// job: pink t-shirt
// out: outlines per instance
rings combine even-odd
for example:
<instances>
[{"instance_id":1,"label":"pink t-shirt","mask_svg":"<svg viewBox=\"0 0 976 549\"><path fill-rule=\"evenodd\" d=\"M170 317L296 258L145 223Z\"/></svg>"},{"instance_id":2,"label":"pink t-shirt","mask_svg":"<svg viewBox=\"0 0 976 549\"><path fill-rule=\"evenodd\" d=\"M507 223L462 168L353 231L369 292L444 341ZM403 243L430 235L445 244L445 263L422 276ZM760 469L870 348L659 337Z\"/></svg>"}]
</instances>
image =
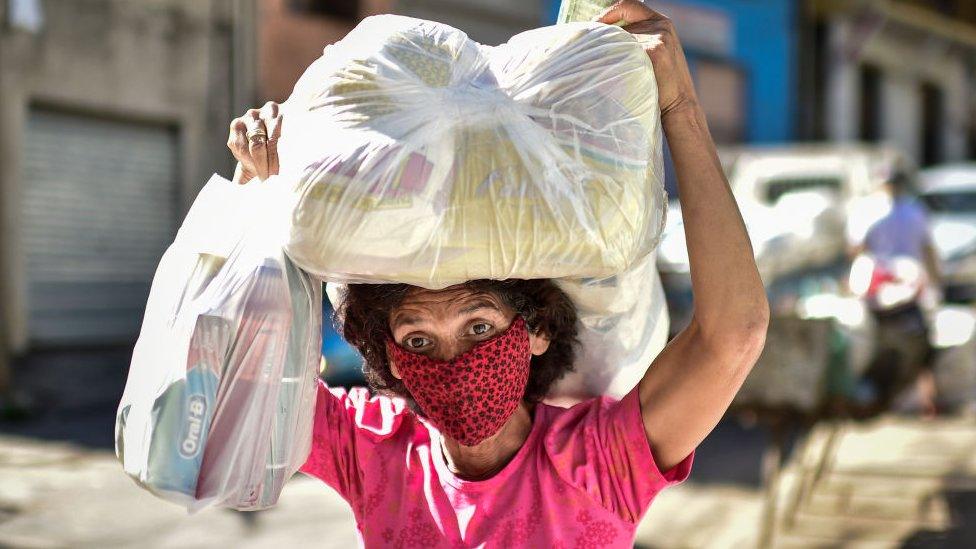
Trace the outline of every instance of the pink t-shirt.
<instances>
[{"instance_id":1,"label":"pink t-shirt","mask_svg":"<svg viewBox=\"0 0 976 549\"><path fill-rule=\"evenodd\" d=\"M331 389L320 382L314 424L312 451L301 471L325 481L352 505L361 541L368 547L458 548L463 547L504 548L521 547L560 548L633 547L636 526L658 492L685 479L691 470L693 453L664 475L658 470L646 439L636 389L619 401L608 398L592 399L567 409L540 404L535 407L532 429L522 448L500 472L485 481L464 481L451 473L440 449L440 432L406 408L402 399L371 395L366 389Z\"/></svg>"}]
</instances>

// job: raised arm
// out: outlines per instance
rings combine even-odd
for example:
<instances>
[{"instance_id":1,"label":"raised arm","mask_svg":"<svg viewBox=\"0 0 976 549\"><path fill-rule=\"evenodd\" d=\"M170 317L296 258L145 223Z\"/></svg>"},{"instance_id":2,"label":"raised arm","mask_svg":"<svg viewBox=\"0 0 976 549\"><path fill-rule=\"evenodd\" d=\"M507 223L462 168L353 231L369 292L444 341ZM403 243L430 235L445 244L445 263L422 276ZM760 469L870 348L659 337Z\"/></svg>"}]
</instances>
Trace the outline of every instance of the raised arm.
<instances>
[{"instance_id":1,"label":"raised arm","mask_svg":"<svg viewBox=\"0 0 976 549\"><path fill-rule=\"evenodd\" d=\"M604 12L599 20L611 24L624 20L628 31L640 35L652 62L658 82L663 127L676 169L690 263L694 305L693 320L656 358L638 385L645 430L659 468L664 471L679 463L711 432L728 407L763 349L769 314L768 305L745 226L722 169L702 111L698 103L683 51L670 20L635 0L623 0Z\"/></svg>"}]
</instances>

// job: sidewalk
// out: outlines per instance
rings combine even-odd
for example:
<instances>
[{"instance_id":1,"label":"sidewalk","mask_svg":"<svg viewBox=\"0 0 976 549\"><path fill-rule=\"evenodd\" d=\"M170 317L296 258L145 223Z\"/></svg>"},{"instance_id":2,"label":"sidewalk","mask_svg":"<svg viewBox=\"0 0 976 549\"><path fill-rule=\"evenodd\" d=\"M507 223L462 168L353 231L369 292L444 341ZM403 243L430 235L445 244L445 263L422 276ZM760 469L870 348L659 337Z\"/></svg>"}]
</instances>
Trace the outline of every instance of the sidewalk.
<instances>
[{"instance_id":1,"label":"sidewalk","mask_svg":"<svg viewBox=\"0 0 976 549\"><path fill-rule=\"evenodd\" d=\"M847 422L821 426L814 430L778 480L773 547L792 547L935 548L976 547L976 422L971 419L940 419L931 421L892 417L886 417L864 424Z\"/></svg>"},{"instance_id":2,"label":"sidewalk","mask_svg":"<svg viewBox=\"0 0 976 549\"><path fill-rule=\"evenodd\" d=\"M114 456L108 451L82 449L76 446L0 435L0 548L177 548L181 549L231 547L244 549L286 547L348 548L357 546L354 528L346 503L318 481L302 476L287 484L278 506L272 510L248 514L211 508L190 517L179 507L158 499L139 488L124 474Z\"/></svg>"},{"instance_id":3,"label":"sidewalk","mask_svg":"<svg viewBox=\"0 0 976 549\"><path fill-rule=\"evenodd\" d=\"M287 484L276 508L254 514L211 508L193 516L145 492L125 476L111 451L85 449L73 445L0 435L0 547L21 549L56 548L166 548L183 549L229 547L248 549L288 547L348 548L357 546L352 515L345 502L321 482L299 475ZM761 505L758 491L744 488L687 485L666 491L656 501L638 533L638 546L650 548L709 547L752 547Z\"/></svg>"}]
</instances>

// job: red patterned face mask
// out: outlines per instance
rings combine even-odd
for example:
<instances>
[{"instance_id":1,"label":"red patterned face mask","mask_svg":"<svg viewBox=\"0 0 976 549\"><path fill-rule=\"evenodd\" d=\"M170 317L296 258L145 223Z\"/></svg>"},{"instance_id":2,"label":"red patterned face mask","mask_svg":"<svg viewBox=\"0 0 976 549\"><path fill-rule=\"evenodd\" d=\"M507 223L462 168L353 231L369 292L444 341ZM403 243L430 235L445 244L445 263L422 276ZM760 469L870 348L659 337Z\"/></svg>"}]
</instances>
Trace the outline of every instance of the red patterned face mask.
<instances>
[{"instance_id":1,"label":"red patterned face mask","mask_svg":"<svg viewBox=\"0 0 976 549\"><path fill-rule=\"evenodd\" d=\"M395 363L406 387L425 415L436 427L448 436L466 446L474 446L496 433L514 412L522 398L527 384L531 356L528 332L524 320L517 316L510 326L503 334L478 344L468 351L448 361L438 360L408 351L389 338L387 342L388 355Z\"/></svg>"}]
</instances>

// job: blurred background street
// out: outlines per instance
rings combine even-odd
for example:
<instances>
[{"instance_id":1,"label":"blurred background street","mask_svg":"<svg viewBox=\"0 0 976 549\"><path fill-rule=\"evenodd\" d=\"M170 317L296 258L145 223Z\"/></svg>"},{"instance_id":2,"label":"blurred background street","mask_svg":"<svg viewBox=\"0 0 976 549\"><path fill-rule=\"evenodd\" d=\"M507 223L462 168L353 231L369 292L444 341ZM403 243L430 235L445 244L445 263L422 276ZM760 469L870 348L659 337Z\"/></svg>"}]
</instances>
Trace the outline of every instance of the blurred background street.
<instances>
[{"instance_id":1,"label":"blurred background street","mask_svg":"<svg viewBox=\"0 0 976 549\"><path fill-rule=\"evenodd\" d=\"M774 313L765 353L725 419L699 450L690 481L659 496L638 532L639 547L976 547L976 0L647 0L676 23L729 180L746 220ZM354 522L344 502L322 483L303 477L288 484L277 508L253 514L211 508L194 517L138 488L123 472L113 454L115 415L155 267L201 186L215 172L230 177L234 167L226 146L228 121L267 100L284 101L307 65L369 14L396 13L445 22L483 43L498 44L519 31L555 23L559 0L0 0L0 409L0 547L354 547ZM666 181L672 203L658 258L675 334L688 322L692 308L688 259L673 173ZM879 267L860 260L884 239L872 238L902 198L922 212L933 255ZM322 349L333 385L363 384L358 357L327 324Z\"/></svg>"}]
</instances>

